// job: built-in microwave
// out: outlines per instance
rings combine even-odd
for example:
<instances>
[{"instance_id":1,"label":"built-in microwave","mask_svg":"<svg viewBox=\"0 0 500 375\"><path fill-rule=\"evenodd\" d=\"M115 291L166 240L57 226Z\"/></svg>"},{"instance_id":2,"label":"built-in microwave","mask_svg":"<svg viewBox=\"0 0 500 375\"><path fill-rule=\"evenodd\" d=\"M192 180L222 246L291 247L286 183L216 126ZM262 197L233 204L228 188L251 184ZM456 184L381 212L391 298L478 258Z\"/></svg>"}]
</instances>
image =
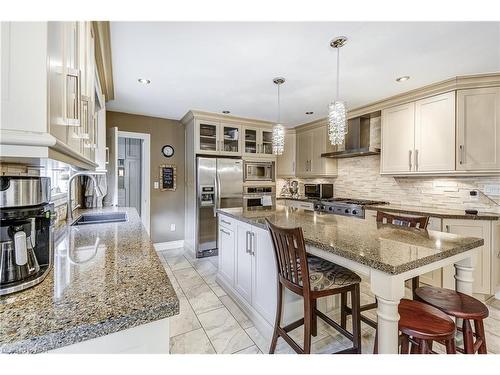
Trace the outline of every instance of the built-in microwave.
<instances>
[{"instance_id":1,"label":"built-in microwave","mask_svg":"<svg viewBox=\"0 0 500 375\"><path fill-rule=\"evenodd\" d=\"M317 184L304 184L304 193L305 197L309 198L320 199L328 199L333 197L333 184L323 183Z\"/></svg>"},{"instance_id":2,"label":"built-in microwave","mask_svg":"<svg viewBox=\"0 0 500 375\"><path fill-rule=\"evenodd\" d=\"M264 181L275 181L275 175L274 171L275 167L275 162L259 161L244 161L244 182L257 181L261 182Z\"/></svg>"}]
</instances>

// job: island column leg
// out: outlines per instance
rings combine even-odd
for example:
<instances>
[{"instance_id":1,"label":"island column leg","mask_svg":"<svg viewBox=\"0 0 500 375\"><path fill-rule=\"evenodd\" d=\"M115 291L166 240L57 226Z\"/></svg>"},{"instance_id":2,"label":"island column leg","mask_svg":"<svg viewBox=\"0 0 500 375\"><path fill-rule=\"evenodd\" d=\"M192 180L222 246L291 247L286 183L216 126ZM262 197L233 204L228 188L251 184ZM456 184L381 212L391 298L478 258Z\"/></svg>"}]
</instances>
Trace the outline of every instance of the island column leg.
<instances>
[{"instance_id":1,"label":"island column leg","mask_svg":"<svg viewBox=\"0 0 500 375\"><path fill-rule=\"evenodd\" d=\"M377 352L381 354L398 354L398 334L399 336L398 324L399 320L398 307L400 299L404 297L404 280L396 275L392 275L375 270L372 270L370 277L370 282L372 291L375 295L378 303L377 312L378 325L377 332L378 339Z\"/></svg>"},{"instance_id":2,"label":"island column leg","mask_svg":"<svg viewBox=\"0 0 500 375\"><path fill-rule=\"evenodd\" d=\"M469 295L472 295L473 289L473 275L475 263L476 254L474 253L469 257L462 260L454 264L455 270L455 285L456 291Z\"/></svg>"},{"instance_id":3,"label":"island column leg","mask_svg":"<svg viewBox=\"0 0 500 375\"><path fill-rule=\"evenodd\" d=\"M462 260L454 264L455 270L455 290L468 295L472 295L473 291L473 282L474 280L473 275L476 257L476 253L475 253L469 257ZM457 330L456 340L456 344L463 347L463 335L459 335ZM455 321L457 327L462 327L463 323L463 320L459 318L456 318Z\"/></svg>"}]
</instances>

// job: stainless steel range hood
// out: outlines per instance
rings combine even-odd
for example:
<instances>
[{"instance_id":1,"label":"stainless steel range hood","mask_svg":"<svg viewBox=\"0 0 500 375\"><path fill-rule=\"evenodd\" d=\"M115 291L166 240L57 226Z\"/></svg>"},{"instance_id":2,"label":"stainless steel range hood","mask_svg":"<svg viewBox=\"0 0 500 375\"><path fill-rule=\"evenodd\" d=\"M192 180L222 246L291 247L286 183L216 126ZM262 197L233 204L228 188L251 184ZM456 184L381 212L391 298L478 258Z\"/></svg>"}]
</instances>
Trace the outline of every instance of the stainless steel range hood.
<instances>
[{"instance_id":1,"label":"stainless steel range hood","mask_svg":"<svg viewBox=\"0 0 500 375\"><path fill-rule=\"evenodd\" d=\"M345 148L342 150L320 154L322 157L335 158L345 158L380 154L380 149L379 144L376 144L372 138L375 131L381 131L372 127L371 126L371 118L373 118L375 114L369 115L348 120L348 131L345 142ZM380 111L378 115L380 117Z\"/></svg>"}]
</instances>

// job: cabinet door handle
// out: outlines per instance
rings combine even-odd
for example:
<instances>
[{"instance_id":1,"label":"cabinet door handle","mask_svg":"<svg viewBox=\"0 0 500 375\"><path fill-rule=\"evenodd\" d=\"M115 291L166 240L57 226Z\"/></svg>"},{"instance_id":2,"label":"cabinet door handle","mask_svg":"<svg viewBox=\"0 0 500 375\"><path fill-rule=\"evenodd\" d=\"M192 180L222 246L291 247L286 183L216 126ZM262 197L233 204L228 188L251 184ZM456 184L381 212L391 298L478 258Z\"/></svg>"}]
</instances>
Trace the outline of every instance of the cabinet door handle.
<instances>
[{"instance_id":1,"label":"cabinet door handle","mask_svg":"<svg viewBox=\"0 0 500 375\"><path fill-rule=\"evenodd\" d=\"M81 113L80 115L81 108L80 103L81 99L80 94L81 88L81 78L80 71L77 69L66 68L65 73L64 91L65 95L63 97L64 112L67 123L71 126L80 126L81 122L80 121ZM70 117L68 107L70 101L68 97L70 93L68 91L69 87L69 80L70 78L74 80L75 84L73 88L71 101L74 113L73 112L74 117Z\"/></svg>"},{"instance_id":2,"label":"cabinet door handle","mask_svg":"<svg viewBox=\"0 0 500 375\"><path fill-rule=\"evenodd\" d=\"M415 151L415 170L419 171L418 170L419 167L418 166L419 152L417 148Z\"/></svg>"},{"instance_id":3,"label":"cabinet door handle","mask_svg":"<svg viewBox=\"0 0 500 375\"><path fill-rule=\"evenodd\" d=\"M249 236L250 232L248 231L246 231L246 253L249 253L250 252L249 243Z\"/></svg>"},{"instance_id":4,"label":"cabinet door handle","mask_svg":"<svg viewBox=\"0 0 500 375\"><path fill-rule=\"evenodd\" d=\"M109 147L106 147L105 149L106 155L106 159L105 164L109 164L110 158L110 152Z\"/></svg>"},{"instance_id":5,"label":"cabinet door handle","mask_svg":"<svg viewBox=\"0 0 500 375\"><path fill-rule=\"evenodd\" d=\"M463 145L459 145L460 155L460 159L459 164L463 165L461 164L463 164L463 160L464 146Z\"/></svg>"},{"instance_id":6,"label":"cabinet door handle","mask_svg":"<svg viewBox=\"0 0 500 375\"><path fill-rule=\"evenodd\" d=\"M450 229L449 225L446 225L445 228L446 232L449 233L450 233Z\"/></svg>"},{"instance_id":7,"label":"cabinet door handle","mask_svg":"<svg viewBox=\"0 0 500 375\"><path fill-rule=\"evenodd\" d=\"M221 232L227 235L229 235L231 234L223 229L220 229Z\"/></svg>"},{"instance_id":8,"label":"cabinet door handle","mask_svg":"<svg viewBox=\"0 0 500 375\"><path fill-rule=\"evenodd\" d=\"M249 232L250 234L250 246L249 250L251 255L255 255L255 237L255 233L253 232Z\"/></svg>"},{"instance_id":9,"label":"cabinet door handle","mask_svg":"<svg viewBox=\"0 0 500 375\"><path fill-rule=\"evenodd\" d=\"M412 169L412 150L409 150L409 171L413 170Z\"/></svg>"},{"instance_id":10,"label":"cabinet door handle","mask_svg":"<svg viewBox=\"0 0 500 375\"><path fill-rule=\"evenodd\" d=\"M292 161L292 172L295 173L295 161Z\"/></svg>"},{"instance_id":11,"label":"cabinet door handle","mask_svg":"<svg viewBox=\"0 0 500 375\"><path fill-rule=\"evenodd\" d=\"M221 222L227 225L231 225L231 223L223 219L221 219Z\"/></svg>"}]
</instances>

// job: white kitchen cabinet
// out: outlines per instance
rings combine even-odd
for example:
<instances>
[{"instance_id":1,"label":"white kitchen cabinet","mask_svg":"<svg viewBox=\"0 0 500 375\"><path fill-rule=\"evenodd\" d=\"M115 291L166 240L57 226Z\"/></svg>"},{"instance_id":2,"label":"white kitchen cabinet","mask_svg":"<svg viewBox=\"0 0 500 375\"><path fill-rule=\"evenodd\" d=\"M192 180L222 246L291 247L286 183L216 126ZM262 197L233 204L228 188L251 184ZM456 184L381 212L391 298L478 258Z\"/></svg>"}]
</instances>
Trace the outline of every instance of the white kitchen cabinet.
<instances>
[{"instance_id":1,"label":"white kitchen cabinet","mask_svg":"<svg viewBox=\"0 0 500 375\"><path fill-rule=\"evenodd\" d=\"M277 157L276 166L276 176L281 178L294 177L296 170L296 136L295 131L285 130L285 143L284 150L283 154Z\"/></svg>"},{"instance_id":2,"label":"white kitchen cabinet","mask_svg":"<svg viewBox=\"0 0 500 375\"><path fill-rule=\"evenodd\" d=\"M299 177L329 177L337 175L337 162L335 159L323 158L320 154L333 150L333 146L330 145L326 128L326 125L310 129L297 131L296 140L296 175Z\"/></svg>"},{"instance_id":3,"label":"white kitchen cabinet","mask_svg":"<svg viewBox=\"0 0 500 375\"><path fill-rule=\"evenodd\" d=\"M242 145L241 138L241 126L232 124L215 121L195 120L195 127L196 143L195 145L196 153L208 155L218 155L237 156L241 155L241 149Z\"/></svg>"},{"instance_id":4,"label":"white kitchen cabinet","mask_svg":"<svg viewBox=\"0 0 500 375\"><path fill-rule=\"evenodd\" d=\"M457 91L457 122L456 169L462 171L500 171L500 87L491 87L489 88L480 88Z\"/></svg>"},{"instance_id":5,"label":"white kitchen cabinet","mask_svg":"<svg viewBox=\"0 0 500 375\"><path fill-rule=\"evenodd\" d=\"M259 157L268 157L273 156L272 143L272 128L268 127L262 128L263 127L243 126L243 156L252 158Z\"/></svg>"},{"instance_id":6,"label":"white kitchen cabinet","mask_svg":"<svg viewBox=\"0 0 500 375\"><path fill-rule=\"evenodd\" d=\"M252 299L252 305L264 318L270 325L274 324L276 310L277 282L277 270L273 247L269 232L261 228L253 227L253 234L252 241L250 246L253 258Z\"/></svg>"},{"instance_id":7,"label":"white kitchen cabinet","mask_svg":"<svg viewBox=\"0 0 500 375\"><path fill-rule=\"evenodd\" d=\"M413 171L414 128L415 106L413 102L382 110L381 118L381 136L382 140L381 153L381 173L407 173Z\"/></svg>"},{"instance_id":8,"label":"white kitchen cabinet","mask_svg":"<svg viewBox=\"0 0 500 375\"><path fill-rule=\"evenodd\" d=\"M271 239L267 230L252 225L241 221L229 218L224 215L220 215L219 222L219 265L218 276L221 280L227 286L261 316L262 316L269 325L273 325L276 309L277 273ZM225 224L221 221L224 220L231 224ZM233 239L233 230L236 235ZM227 227L231 226L232 230Z\"/></svg>"},{"instance_id":9,"label":"white kitchen cabinet","mask_svg":"<svg viewBox=\"0 0 500 375\"><path fill-rule=\"evenodd\" d=\"M252 248L255 242L253 238L254 234L252 231L252 225L239 222L237 224L237 246L235 250L236 257L235 262L234 288L247 302L251 303L252 297L252 275L253 259Z\"/></svg>"},{"instance_id":10,"label":"white kitchen cabinet","mask_svg":"<svg viewBox=\"0 0 500 375\"><path fill-rule=\"evenodd\" d=\"M218 271L219 275L223 278L225 282L232 286L234 285L234 275L235 259L236 245L237 243L235 238L234 231L219 225L218 234L218 247L219 251L218 262Z\"/></svg>"},{"instance_id":11,"label":"white kitchen cabinet","mask_svg":"<svg viewBox=\"0 0 500 375\"><path fill-rule=\"evenodd\" d=\"M51 158L63 161L85 169L93 169L97 166L93 146L86 148L83 140L86 136L82 131L82 116L85 114L88 121L85 125L89 134L89 140L97 134L93 117L93 93L86 96L90 105L81 102L87 86L82 84L82 69L94 64L93 40L82 39L84 34L82 30L91 30L91 22L2 22L2 126L0 130L0 142L2 146L2 158ZM93 80L94 69L85 76L88 81ZM91 34L86 32L86 38L91 38ZM82 59L82 53L86 53L86 59ZM89 111L84 112L82 106Z\"/></svg>"},{"instance_id":12,"label":"white kitchen cabinet","mask_svg":"<svg viewBox=\"0 0 500 375\"><path fill-rule=\"evenodd\" d=\"M445 232L451 233L464 236L484 238L484 245L478 249L475 268L473 275L474 280L473 287L473 292L490 295L495 292L492 288L492 284L491 280L492 272L491 268L494 263L492 260L497 254L492 254L492 221L473 220L443 219L443 228ZM454 282L452 278L454 273L449 270L445 273L443 281L443 286L449 288L454 286Z\"/></svg>"},{"instance_id":13,"label":"white kitchen cabinet","mask_svg":"<svg viewBox=\"0 0 500 375\"><path fill-rule=\"evenodd\" d=\"M415 102L415 133L414 156L414 171L421 172L445 172L454 170L455 164L455 91L430 97Z\"/></svg>"}]
</instances>

